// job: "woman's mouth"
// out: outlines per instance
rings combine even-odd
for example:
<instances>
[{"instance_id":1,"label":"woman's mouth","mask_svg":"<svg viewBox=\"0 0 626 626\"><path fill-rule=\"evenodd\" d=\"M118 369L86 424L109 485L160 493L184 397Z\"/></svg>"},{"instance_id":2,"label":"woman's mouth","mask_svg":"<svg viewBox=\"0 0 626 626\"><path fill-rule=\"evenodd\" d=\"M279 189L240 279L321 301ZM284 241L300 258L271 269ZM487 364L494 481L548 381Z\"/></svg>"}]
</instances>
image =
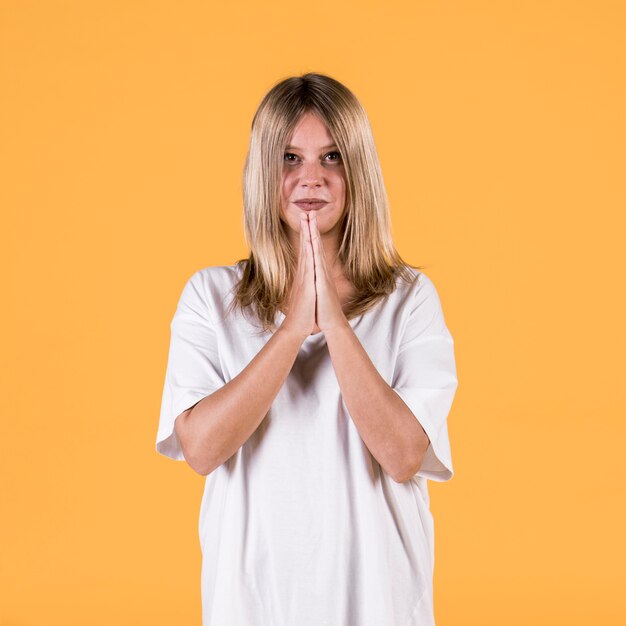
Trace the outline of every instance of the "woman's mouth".
<instances>
[{"instance_id":1,"label":"woman's mouth","mask_svg":"<svg viewBox=\"0 0 626 626\"><path fill-rule=\"evenodd\" d=\"M320 209L325 206L329 202L321 201L298 201L293 204L295 204L302 209L307 211Z\"/></svg>"}]
</instances>

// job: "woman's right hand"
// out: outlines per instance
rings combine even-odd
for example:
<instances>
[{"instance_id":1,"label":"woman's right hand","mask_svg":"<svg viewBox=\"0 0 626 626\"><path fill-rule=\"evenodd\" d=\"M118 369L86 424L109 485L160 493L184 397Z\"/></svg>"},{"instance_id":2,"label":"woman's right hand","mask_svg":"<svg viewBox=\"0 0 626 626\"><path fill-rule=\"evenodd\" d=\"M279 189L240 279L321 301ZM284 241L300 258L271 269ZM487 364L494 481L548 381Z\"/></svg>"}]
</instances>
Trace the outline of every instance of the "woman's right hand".
<instances>
[{"instance_id":1,"label":"woman's right hand","mask_svg":"<svg viewBox=\"0 0 626 626\"><path fill-rule=\"evenodd\" d=\"M300 248L298 258L298 263L288 303L288 311L282 323L281 327L302 337L302 341L315 330L315 317L316 298L313 251L307 213L302 210L300 220Z\"/></svg>"}]
</instances>

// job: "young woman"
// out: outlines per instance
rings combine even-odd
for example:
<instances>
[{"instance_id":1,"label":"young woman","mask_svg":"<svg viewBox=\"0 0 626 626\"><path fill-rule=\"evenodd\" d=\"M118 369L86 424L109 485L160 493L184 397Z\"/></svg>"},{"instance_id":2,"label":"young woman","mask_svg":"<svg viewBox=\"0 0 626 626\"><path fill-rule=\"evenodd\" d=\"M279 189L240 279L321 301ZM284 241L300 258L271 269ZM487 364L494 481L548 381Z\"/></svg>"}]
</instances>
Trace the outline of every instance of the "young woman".
<instances>
[{"instance_id":1,"label":"young woman","mask_svg":"<svg viewBox=\"0 0 626 626\"><path fill-rule=\"evenodd\" d=\"M158 453L186 462L206 479L198 526L203 559L201 578L203 626L425 626L434 624L433 603L434 531L426 480L447 481L453 476L447 421L457 386L453 341L433 282L419 269L404 263L393 246L387 197L368 119L356 97L344 85L325 75L310 73L278 82L261 101L253 120L244 176L244 226L250 257L234 264L198 269L186 282L171 324L171 339L156 446Z\"/></svg>"}]
</instances>

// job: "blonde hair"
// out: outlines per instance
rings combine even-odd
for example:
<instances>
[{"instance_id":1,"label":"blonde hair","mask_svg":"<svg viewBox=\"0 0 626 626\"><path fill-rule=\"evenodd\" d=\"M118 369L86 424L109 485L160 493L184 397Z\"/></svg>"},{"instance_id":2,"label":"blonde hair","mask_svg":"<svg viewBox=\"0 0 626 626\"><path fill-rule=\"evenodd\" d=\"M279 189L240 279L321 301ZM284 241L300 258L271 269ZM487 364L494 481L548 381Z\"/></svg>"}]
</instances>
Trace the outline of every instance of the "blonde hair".
<instances>
[{"instance_id":1,"label":"blonde hair","mask_svg":"<svg viewBox=\"0 0 626 626\"><path fill-rule=\"evenodd\" d=\"M364 109L354 94L337 80L319 73L307 73L300 76L290 77L275 84L263 98L252 120L250 142L243 173L243 216L245 240L250 250L249 258L239 260L236 264L242 271L242 277L235 287L231 306L253 310L264 331L276 329L276 314L288 295L297 265L297 258L280 218L280 191L284 152L297 123L304 113L314 112L324 121L338 148L345 168L346 184L345 212L342 221L339 257L346 277L355 286L355 295L349 303L346 318L351 319L362 314L395 289L398 276L410 283L415 277L408 268L423 269L409 265L402 260L392 241L389 205L370 124Z\"/></svg>"}]
</instances>

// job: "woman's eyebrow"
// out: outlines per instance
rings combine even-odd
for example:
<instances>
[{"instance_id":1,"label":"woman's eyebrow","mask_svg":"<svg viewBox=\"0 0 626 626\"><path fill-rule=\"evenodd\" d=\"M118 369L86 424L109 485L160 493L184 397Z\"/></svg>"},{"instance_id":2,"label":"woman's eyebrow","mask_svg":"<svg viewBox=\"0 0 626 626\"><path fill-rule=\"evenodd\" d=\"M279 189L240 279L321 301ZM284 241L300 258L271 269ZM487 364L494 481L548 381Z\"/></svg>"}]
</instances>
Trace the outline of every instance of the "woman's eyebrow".
<instances>
[{"instance_id":1,"label":"woman's eyebrow","mask_svg":"<svg viewBox=\"0 0 626 626\"><path fill-rule=\"evenodd\" d=\"M333 143L322 147L321 150L324 150L333 147L337 148L337 145ZM302 149L298 147L290 145L289 145L285 148L289 150L290 149L297 150L301 151Z\"/></svg>"}]
</instances>

